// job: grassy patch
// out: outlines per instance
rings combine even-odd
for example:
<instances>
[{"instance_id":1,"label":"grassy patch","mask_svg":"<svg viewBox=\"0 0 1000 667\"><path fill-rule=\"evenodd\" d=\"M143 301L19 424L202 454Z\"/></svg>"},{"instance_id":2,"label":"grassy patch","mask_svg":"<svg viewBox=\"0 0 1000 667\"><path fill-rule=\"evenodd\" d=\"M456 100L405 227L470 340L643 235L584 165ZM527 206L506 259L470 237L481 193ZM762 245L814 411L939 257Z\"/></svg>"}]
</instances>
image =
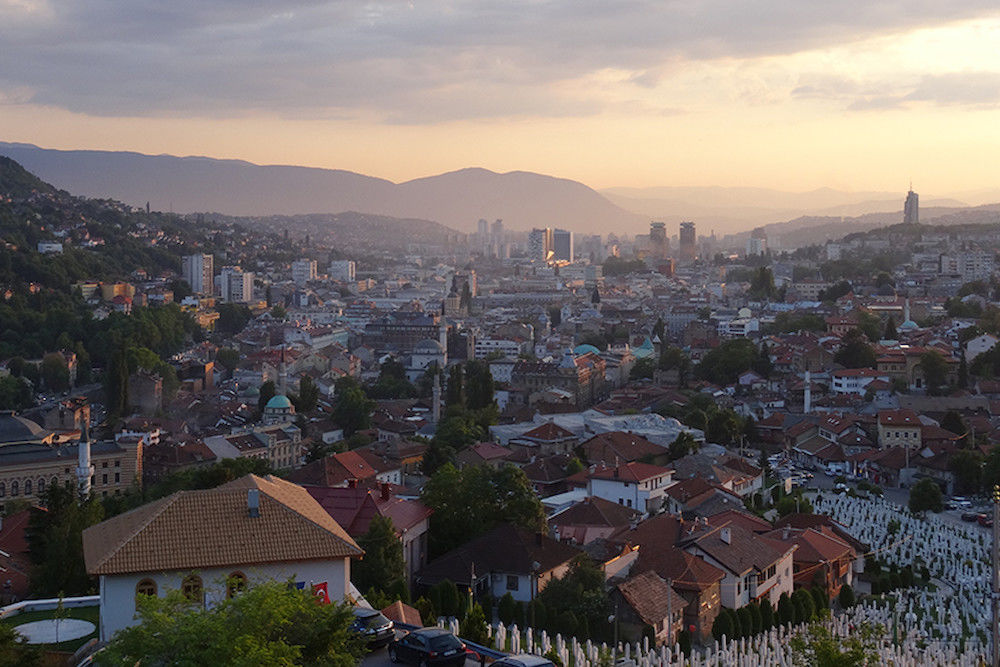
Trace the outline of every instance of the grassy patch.
<instances>
[{"instance_id":1,"label":"grassy patch","mask_svg":"<svg viewBox=\"0 0 1000 667\"><path fill-rule=\"evenodd\" d=\"M99 606L88 607L68 608L64 610L65 618L79 619L91 622L95 627L95 631L88 636L56 644L42 645L43 649L58 651L73 652L91 639L97 637L99 625ZM0 623L13 627L26 623L54 618L56 611L52 610L24 612L0 620Z\"/></svg>"}]
</instances>

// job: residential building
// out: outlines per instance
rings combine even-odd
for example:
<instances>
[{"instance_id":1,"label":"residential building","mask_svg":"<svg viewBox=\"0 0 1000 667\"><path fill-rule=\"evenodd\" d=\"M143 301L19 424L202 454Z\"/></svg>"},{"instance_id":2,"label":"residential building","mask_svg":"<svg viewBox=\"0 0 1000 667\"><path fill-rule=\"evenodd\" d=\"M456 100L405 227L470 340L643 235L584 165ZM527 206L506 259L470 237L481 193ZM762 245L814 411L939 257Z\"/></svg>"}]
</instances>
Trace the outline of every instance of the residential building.
<instances>
[{"instance_id":1,"label":"residential building","mask_svg":"<svg viewBox=\"0 0 1000 667\"><path fill-rule=\"evenodd\" d=\"M912 449L917 449L921 446L922 424L916 412L906 409L898 409L896 410L883 410L878 412L878 445L880 449L884 449L897 446Z\"/></svg>"},{"instance_id":2,"label":"residential building","mask_svg":"<svg viewBox=\"0 0 1000 667\"><path fill-rule=\"evenodd\" d=\"M302 259L291 262L291 273L292 281L298 286L303 286L317 278L317 264L316 260L308 259Z\"/></svg>"},{"instance_id":3,"label":"residential building","mask_svg":"<svg viewBox=\"0 0 1000 667\"><path fill-rule=\"evenodd\" d=\"M639 511L645 514L650 514L656 511L663 505L665 491L673 482L673 469L644 463L630 462L591 472L588 476L588 496L598 497Z\"/></svg>"},{"instance_id":4,"label":"residential building","mask_svg":"<svg viewBox=\"0 0 1000 667\"><path fill-rule=\"evenodd\" d=\"M352 537L301 487L273 476L261 477L249 475L213 489L178 492L87 528L83 533L83 548L87 572L100 578L100 640L107 641L117 632L136 623L136 602L139 595L163 596L170 590L180 590L193 604L211 607L255 581L289 581L300 588L309 587L321 600L342 601L350 590L350 560L364 554Z\"/></svg>"},{"instance_id":5,"label":"residential building","mask_svg":"<svg viewBox=\"0 0 1000 667\"><path fill-rule=\"evenodd\" d=\"M182 257L182 276L195 294L210 295L214 293L214 256L206 254L194 254Z\"/></svg>"},{"instance_id":6,"label":"residential building","mask_svg":"<svg viewBox=\"0 0 1000 667\"><path fill-rule=\"evenodd\" d=\"M352 260L333 260L328 267L328 274L331 279L342 282L354 282L356 279L356 263Z\"/></svg>"},{"instance_id":7,"label":"residential building","mask_svg":"<svg viewBox=\"0 0 1000 667\"><path fill-rule=\"evenodd\" d=\"M610 594L613 603L618 611L616 620L622 637L628 641L638 642L642 639L646 627L653 628L653 644L673 646L680 631L684 628L683 619L687 601L680 595L662 578L653 571L646 571L631 577L613 587Z\"/></svg>"},{"instance_id":8,"label":"residential building","mask_svg":"<svg viewBox=\"0 0 1000 667\"><path fill-rule=\"evenodd\" d=\"M227 302L248 303L254 298L252 293L254 276L253 272L244 272L239 266L226 266L221 269L220 276L220 294L222 301Z\"/></svg>"},{"instance_id":9,"label":"residential building","mask_svg":"<svg viewBox=\"0 0 1000 667\"><path fill-rule=\"evenodd\" d=\"M570 231L559 229L555 229L552 233L552 240L553 248L552 259L572 263L574 260L574 233Z\"/></svg>"}]
</instances>

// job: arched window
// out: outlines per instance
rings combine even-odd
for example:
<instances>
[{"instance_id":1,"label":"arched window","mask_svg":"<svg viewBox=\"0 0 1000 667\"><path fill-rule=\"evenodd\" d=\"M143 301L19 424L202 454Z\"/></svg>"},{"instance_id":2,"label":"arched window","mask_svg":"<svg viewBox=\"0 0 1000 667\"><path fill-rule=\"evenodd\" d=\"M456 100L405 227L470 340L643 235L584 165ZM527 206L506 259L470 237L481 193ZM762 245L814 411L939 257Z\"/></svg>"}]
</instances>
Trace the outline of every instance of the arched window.
<instances>
[{"instance_id":1,"label":"arched window","mask_svg":"<svg viewBox=\"0 0 1000 667\"><path fill-rule=\"evenodd\" d=\"M246 587L247 583L247 577L241 572L237 571L230 574L227 580L227 598L231 598L243 591Z\"/></svg>"},{"instance_id":2,"label":"arched window","mask_svg":"<svg viewBox=\"0 0 1000 667\"><path fill-rule=\"evenodd\" d=\"M146 578L138 582L135 592L137 600L140 595L153 596L157 596L157 585L152 579Z\"/></svg>"},{"instance_id":3,"label":"arched window","mask_svg":"<svg viewBox=\"0 0 1000 667\"><path fill-rule=\"evenodd\" d=\"M50 484L54 487L58 485L58 478L55 476L53 476L50 481Z\"/></svg>"},{"instance_id":4,"label":"arched window","mask_svg":"<svg viewBox=\"0 0 1000 667\"><path fill-rule=\"evenodd\" d=\"M183 594L189 601L201 603L203 600L203 586L201 578L193 573L184 578L181 588Z\"/></svg>"},{"instance_id":5,"label":"arched window","mask_svg":"<svg viewBox=\"0 0 1000 667\"><path fill-rule=\"evenodd\" d=\"M29 479L25 480L24 487L24 492L26 496L32 495L32 481Z\"/></svg>"},{"instance_id":6,"label":"arched window","mask_svg":"<svg viewBox=\"0 0 1000 667\"><path fill-rule=\"evenodd\" d=\"M46 482L44 478L39 478L37 485L37 491L40 496L45 492Z\"/></svg>"},{"instance_id":7,"label":"arched window","mask_svg":"<svg viewBox=\"0 0 1000 667\"><path fill-rule=\"evenodd\" d=\"M15 497L19 495L19 485L18 481L12 481L11 484L11 495Z\"/></svg>"},{"instance_id":8,"label":"arched window","mask_svg":"<svg viewBox=\"0 0 1000 667\"><path fill-rule=\"evenodd\" d=\"M6 485L4 482L0 482L0 498L5 497L6 495Z\"/></svg>"}]
</instances>

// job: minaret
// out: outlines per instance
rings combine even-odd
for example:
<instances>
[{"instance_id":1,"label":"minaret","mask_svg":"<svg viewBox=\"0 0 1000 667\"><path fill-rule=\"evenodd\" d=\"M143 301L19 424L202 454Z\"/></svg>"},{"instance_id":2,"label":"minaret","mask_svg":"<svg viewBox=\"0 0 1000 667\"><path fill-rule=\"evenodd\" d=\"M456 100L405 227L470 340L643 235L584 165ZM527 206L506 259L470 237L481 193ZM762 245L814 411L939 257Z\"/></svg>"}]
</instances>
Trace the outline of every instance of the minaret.
<instances>
[{"instance_id":1,"label":"minaret","mask_svg":"<svg viewBox=\"0 0 1000 667\"><path fill-rule=\"evenodd\" d=\"M432 423L436 425L439 423L440 419L441 394L440 377L439 373L435 372L434 377L432 396Z\"/></svg>"},{"instance_id":2,"label":"minaret","mask_svg":"<svg viewBox=\"0 0 1000 667\"><path fill-rule=\"evenodd\" d=\"M804 381L805 382L804 391L804 413L808 414L811 410L811 378L810 371L806 369Z\"/></svg>"},{"instance_id":3,"label":"minaret","mask_svg":"<svg viewBox=\"0 0 1000 667\"><path fill-rule=\"evenodd\" d=\"M281 357L279 365L278 378L278 393L287 397L287 371L285 357L285 348L282 344L281 353Z\"/></svg>"},{"instance_id":4,"label":"minaret","mask_svg":"<svg viewBox=\"0 0 1000 667\"><path fill-rule=\"evenodd\" d=\"M904 322L910 321L910 302L908 296L904 302Z\"/></svg>"},{"instance_id":5,"label":"minaret","mask_svg":"<svg viewBox=\"0 0 1000 667\"><path fill-rule=\"evenodd\" d=\"M94 473L94 468L91 462L91 444L89 430L89 425L85 423L83 429L78 447L78 466L76 470L78 485L78 489L81 499L85 499L89 497L91 489L91 480Z\"/></svg>"}]
</instances>

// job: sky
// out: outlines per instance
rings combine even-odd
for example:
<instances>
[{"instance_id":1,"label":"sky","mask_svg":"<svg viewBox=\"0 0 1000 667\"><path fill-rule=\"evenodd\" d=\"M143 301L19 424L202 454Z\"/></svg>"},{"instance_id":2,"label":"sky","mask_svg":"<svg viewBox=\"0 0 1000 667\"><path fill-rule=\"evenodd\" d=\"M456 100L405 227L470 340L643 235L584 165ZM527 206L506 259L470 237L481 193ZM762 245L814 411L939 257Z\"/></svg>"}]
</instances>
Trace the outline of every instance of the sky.
<instances>
[{"instance_id":1,"label":"sky","mask_svg":"<svg viewBox=\"0 0 1000 667\"><path fill-rule=\"evenodd\" d=\"M30 142L47 148L120 150L243 159L262 164L293 164L344 169L400 181L471 166L501 171L527 170L580 180L595 188L619 186L755 186L798 191L818 188L904 191L912 179L915 189L941 194L996 187L1000 149L1000 7L996 0L919 0L842 3L808 0L535 0L426 2L175 0L0 0L0 140Z\"/></svg>"}]
</instances>

